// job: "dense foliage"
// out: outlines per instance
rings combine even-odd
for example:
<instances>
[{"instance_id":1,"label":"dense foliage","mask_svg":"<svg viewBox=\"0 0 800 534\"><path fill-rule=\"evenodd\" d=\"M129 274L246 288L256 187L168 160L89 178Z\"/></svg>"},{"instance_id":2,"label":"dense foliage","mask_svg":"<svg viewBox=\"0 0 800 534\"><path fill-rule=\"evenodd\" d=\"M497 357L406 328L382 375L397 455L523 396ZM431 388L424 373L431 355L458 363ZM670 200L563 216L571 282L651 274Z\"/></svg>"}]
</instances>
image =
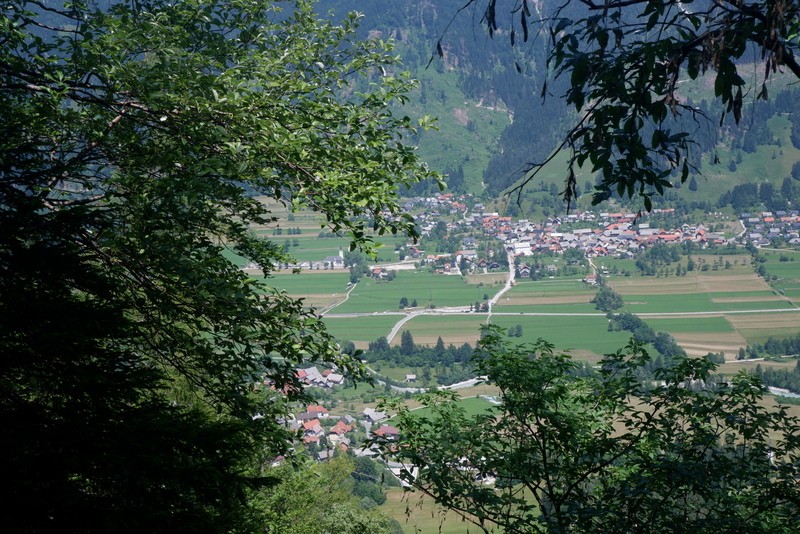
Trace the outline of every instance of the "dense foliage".
<instances>
[{"instance_id":1,"label":"dense foliage","mask_svg":"<svg viewBox=\"0 0 800 534\"><path fill-rule=\"evenodd\" d=\"M352 498L353 491L356 495L365 491L352 488L360 483L364 488L376 488L370 495L384 495L379 487L381 472L370 459L359 458L354 461L342 454L327 462L308 466L302 470L293 469L290 465L279 466L275 471L281 482L256 504L266 520L259 530L273 534L402 534L402 528L397 521L373 512L365 512L363 506ZM374 507L375 502L367 497Z\"/></svg>"},{"instance_id":2,"label":"dense foliage","mask_svg":"<svg viewBox=\"0 0 800 534\"><path fill-rule=\"evenodd\" d=\"M596 295L591 301L595 306L596 309L607 312L612 312L624 306L623 298L614 290L606 286L601 286Z\"/></svg>"},{"instance_id":3,"label":"dense foliage","mask_svg":"<svg viewBox=\"0 0 800 534\"><path fill-rule=\"evenodd\" d=\"M397 426L403 434L402 445L379 440L387 457L404 460L403 480L487 531L521 532L791 532L800 519L798 469L800 461L800 425L782 409L767 409L758 404L764 388L758 379L743 372L727 383L711 379L714 365L706 359L680 359L656 372L656 383L638 380L639 369L650 361L647 353L637 341L601 360L599 373L576 373L576 364L568 355L556 353L546 341L515 347L496 328L484 334L477 352L478 370L500 389L502 404L481 415L468 415L452 394L441 392L420 397L428 411L413 411L395 402Z\"/></svg>"},{"instance_id":4,"label":"dense foliage","mask_svg":"<svg viewBox=\"0 0 800 534\"><path fill-rule=\"evenodd\" d=\"M609 330L614 331L624 330L631 332L634 339L642 343L647 343L651 344L658 354L669 360L673 357L686 356L685 352L678 345L672 336L665 332L657 332L643 320L634 314L628 313L621 313L617 314L609 314Z\"/></svg>"},{"instance_id":5,"label":"dense foliage","mask_svg":"<svg viewBox=\"0 0 800 534\"><path fill-rule=\"evenodd\" d=\"M279 421L286 399L308 400L293 371L300 361L323 360L345 372L361 375L359 363L342 355L314 312L269 285L269 275L287 258L278 245L255 237L250 225L272 226L269 206L252 195L263 194L292 207L307 206L325 214L331 231L347 232L356 248L371 246L365 222L369 219L377 233L415 231L395 200L398 187L431 175L400 138L417 130L407 118L395 118L387 107L413 86L402 74L389 74L396 61L387 42L353 39L358 17L350 16L335 24L318 20L309 2L255 2L243 0L19 2L5 3L0 18L0 323L0 417L5 455L2 467L4 526L8 531L254 531L246 501L249 492L271 481L260 467L290 447L293 435ZM226 258L229 249L260 266L267 279L251 279Z\"/></svg>"},{"instance_id":6,"label":"dense foliage","mask_svg":"<svg viewBox=\"0 0 800 534\"><path fill-rule=\"evenodd\" d=\"M391 347L384 336L369 344L368 349L361 355L369 364L380 363L412 368L420 370L419 377L420 381L427 386L432 377L431 370L436 369L436 382L441 385L447 385L471 378L475 376L474 371L469 362L472 355L473 349L469 344L465 343L458 347L451 344L446 347L441 336L433 348L416 344L410 331L405 330L401 334L401 342L399 346Z\"/></svg>"}]
</instances>

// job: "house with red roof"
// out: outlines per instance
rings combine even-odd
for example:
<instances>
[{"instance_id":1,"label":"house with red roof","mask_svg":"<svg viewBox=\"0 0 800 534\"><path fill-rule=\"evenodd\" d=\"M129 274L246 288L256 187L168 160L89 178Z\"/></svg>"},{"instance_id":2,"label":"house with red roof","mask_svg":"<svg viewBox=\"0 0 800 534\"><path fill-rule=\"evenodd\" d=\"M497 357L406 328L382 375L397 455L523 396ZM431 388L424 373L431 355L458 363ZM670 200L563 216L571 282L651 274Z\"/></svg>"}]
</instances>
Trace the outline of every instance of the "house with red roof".
<instances>
[{"instance_id":1,"label":"house with red roof","mask_svg":"<svg viewBox=\"0 0 800 534\"><path fill-rule=\"evenodd\" d=\"M306 412L313 414L320 418L325 418L329 417L329 413L327 409L323 406L319 405L311 405L307 407Z\"/></svg>"},{"instance_id":2,"label":"house with red roof","mask_svg":"<svg viewBox=\"0 0 800 534\"><path fill-rule=\"evenodd\" d=\"M388 439L397 439L399 436L399 431L396 427L388 425L383 425L372 433L378 436Z\"/></svg>"}]
</instances>

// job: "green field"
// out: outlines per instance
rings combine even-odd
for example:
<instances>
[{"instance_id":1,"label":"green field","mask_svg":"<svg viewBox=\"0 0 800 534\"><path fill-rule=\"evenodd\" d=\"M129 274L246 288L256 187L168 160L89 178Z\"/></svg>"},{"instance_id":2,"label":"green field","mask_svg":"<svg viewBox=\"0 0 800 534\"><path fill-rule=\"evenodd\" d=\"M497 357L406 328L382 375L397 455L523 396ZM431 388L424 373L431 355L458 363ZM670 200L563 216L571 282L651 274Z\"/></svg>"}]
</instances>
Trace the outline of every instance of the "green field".
<instances>
[{"instance_id":1,"label":"green field","mask_svg":"<svg viewBox=\"0 0 800 534\"><path fill-rule=\"evenodd\" d=\"M625 305L622 310L632 313L665 313L688 312L713 312L780 309L792 307L789 303L783 300L774 300L772 294L764 292L761 296L764 300L735 300L742 293L711 293L652 295L641 294L624 296ZM723 299L716 302L712 299Z\"/></svg>"},{"instance_id":2,"label":"green field","mask_svg":"<svg viewBox=\"0 0 800 534\"><path fill-rule=\"evenodd\" d=\"M233 251L227 248L223 250L222 255L229 261L238 267L243 267L248 263L244 258L238 255Z\"/></svg>"},{"instance_id":3,"label":"green field","mask_svg":"<svg viewBox=\"0 0 800 534\"><path fill-rule=\"evenodd\" d=\"M588 303L596 294L598 288L587 285L578 278L565 278L563 279L548 279L536 281L524 280L515 284L512 288L501 297L492 309L497 312L571 313L598 313L593 304Z\"/></svg>"},{"instance_id":4,"label":"green field","mask_svg":"<svg viewBox=\"0 0 800 534\"><path fill-rule=\"evenodd\" d=\"M728 319L739 333L750 343L763 343L770 337L781 337L794 336L800 334L800 311L794 312L773 313L730 315Z\"/></svg>"},{"instance_id":5,"label":"green field","mask_svg":"<svg viewBox=\"0 0 800 534\"><path fill-rule=\"evenodd\" d=\"M597 310L592 303L568 303L564 304L554 303L531 304L525 305L512 305L501 301L492 309L496 312L509 313L535 313L550 314L554 313L559 314L596 314L602 316L606 313Z\"/></svg>"},{"instance_id":6,"label":"green field","mask_svg":"<svg viewBox=\"0 0 800 534\"><path fill-rule=\"evenodd\" d=\"M528 280L518 280L514 286L506 295L526 297L561 295L586 294L595 295L597 288L589 286L579 278L564 278L544 279L536 281Z\"/></svg>"},{"instance_id":7,"label":"green field","mask_svg":"<svg viewBox=\"0 0 800 534\"><path fill-rule=\"evenodd\" d=\"M346 293L349 280L349 273L342 271L315 271L311 272L302 272L298 274L287 273L280 273L270 276L265 282L274 287L285 291L292 296L301 297L310 295L325 294L342 296Z\"/></svg>"},{"instance_id":8,"label":"green field","mask_svg":"<svg viewBox=\"0 0 800 534\"><path fill-rule=\"evenodd\" d=\"M490 288L466 284L459 276L438 275L425 271L399 271L393 281L379 281L369 278L363 278L351 293L348 301L337 307L335 312L342 313L384 311L399 311L399 302L402 297L406 297L410 303L416 299L419 307L468 306L476 301L482 301L485 294L491 296L495 291Z\"/></svg>"},{"instance_id":9,"label":"green field","mask_svg":"<svg viewBox=\"0 0 800 534\"><path fill-rule=\"evenodd\" d=\"M638 271L634 260L630 259L624 259L608 257L601 258L595 258L594 263L600 272L606 270L611 274L615 269L619 273L629 272L631 275L635 275ZM610 276L604 274L602 276Z\"/></svg>"},{"instance_id":10,"label":"green field","mask_svg":"<svg viewBox=\"0 0 800 534\"><path fill-rule=\"evenodd\" d=\"M800 302L800 251L790 250L782 250L778 251L768 250L762 250L759 254L767 259L765 266L766 271L770 276L775 278L770 281L771 285L782 294L796 302ZM783 256L784 261L780 261Z\"/></svg>"},{"instance_id":11,"label":"green field","mask_svg":"<svg viewBox=\"0 0 800 534\"><path fill-rule=\"evenodd\" d=\"M665 332L669 333L682 332L696 333L715 332L734 332L735 330L729 321L723 317L716 316L712 317L695 317L657 318L659 319L646 318L645 322L657 332Z\"/></svg>"},{"instance_id":12,"label":"green field","mask_svg":"<svg viewBox=\"0 0 800 534\"><path fill-rule=\"evenodd\" d=\"M459 400L456 404L465 411L466 415L470 417L486 412L494 405L482 397L467 397ZM413 410L414 414L420 416L430 416L430 409L426 407L424 407Z\"/></svg>"},{"instance_id":13,"label":"green field","mask_svg":"<svg viewBox=\"0 0 800 534\"><path fill-rule=\"evenodd\" d=\"M365 348L367 343L374 341L378 338L387 336L400 317L393 315L381 316L374 316L351 318L337 318L325 317L324 322L328 330L336 339L352 341L360 348Z\"/></svg>"},{"instance_id":14,"label":"green field","mask_svg":"<svg viewBox=\"0 0 800 534\"><path fill-rule=\"evenodd\" d=\"M570 350L577 359L587 359L595 362L602 354L614 352L627 344L631 334L627 332L608 332L608 320L605 316L589 317L527 316L506 316L492 315L492 323L507 329L518 325L522 325L522 338L509 338L516 342L532 342L541 337L556 346L557 350Z\"/></svg>"}]
</instances>

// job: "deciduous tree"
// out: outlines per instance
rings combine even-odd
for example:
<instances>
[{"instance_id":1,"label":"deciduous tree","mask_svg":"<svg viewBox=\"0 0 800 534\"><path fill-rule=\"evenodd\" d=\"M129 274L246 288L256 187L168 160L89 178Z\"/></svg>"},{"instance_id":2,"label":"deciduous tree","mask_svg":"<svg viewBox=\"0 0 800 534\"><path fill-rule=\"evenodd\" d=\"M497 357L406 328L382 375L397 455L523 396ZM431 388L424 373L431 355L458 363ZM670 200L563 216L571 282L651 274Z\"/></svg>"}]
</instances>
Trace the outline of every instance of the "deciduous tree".
<instances>
[{"instance_id":1,"label":"deciduous tree","mask_svg":"<svg viewBox=\"0 0 800 534\"><path fill-rule=\"evenodd\" d=\"M764 388L758 378L743 372L728 382L713 379L714 364L707 359L676 358L670 367L658 369L655 382L640 381L636 375L651 360L642 346L635 342L601 360L599 372L582 372L569 355L555 352L553 346L541 340L533 345L514 346L496 326L482 336L477 354L478 372L499 388L501 404L475 416L466 413L453 392L437 392L420 397L428 409L416 412L396 403L388 406L399 411L394 420L402 435L401 442L380 442L387 458L402 460L407 467L400 474L406 482L488 531L498 528L506 532L791 532L800 516L800 484L796 475L800 458L800 425L782 408L768 408L759 403Z\"/></svg>"},{"instance_id":2,"label":"deciduous tree","mask_svg":"<svg viewBox=\"0 0 800 534\"><path fill-rule=\"evenodd\" d=\"M269 276L288 259L277 244L252 235L251 224L273 225L270 206L279 203L322 211L331 230L348 232L355 247L369 248L368 217L376 233L415 231L395 199L397 188L431 175L400 138L418 126L391 114L389 103L403 100L412 83L398 71L389 43L355 40L356 15L335 24L318 20L309 2L255 2L243 0L56 2L21 0L4 4L0 17L0 362L0 417L5 453L1 469L4 528L14 531L254 531L244 504L248 492L267 481L258 466L289 448L292 435L277 419L286 412L283 399L306 399L293 368L302 361L323 361L359 376L359 364L342 355L314 312L269 285ZM226 258L230 250L261 267L266 278L250 278ZM256 198L255 193L271 196L271 205Z\"/></svg>"}]
</instances>

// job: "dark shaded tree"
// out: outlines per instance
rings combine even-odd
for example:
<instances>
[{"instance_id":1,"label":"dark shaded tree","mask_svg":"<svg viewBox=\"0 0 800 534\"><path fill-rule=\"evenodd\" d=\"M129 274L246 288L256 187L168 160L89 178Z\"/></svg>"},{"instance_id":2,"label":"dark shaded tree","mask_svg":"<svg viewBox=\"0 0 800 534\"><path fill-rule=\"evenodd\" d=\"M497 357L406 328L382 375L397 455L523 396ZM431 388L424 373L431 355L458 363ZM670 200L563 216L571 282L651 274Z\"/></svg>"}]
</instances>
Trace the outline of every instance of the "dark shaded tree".
<instances>
[{"instance_id":1,"label":"dark shaded tree","mask_svg":"<svg viewBox=\"0 0 800 534\"><path fill-rule=\"evenodd\" d=\"M611 312L623 307L624 302L621 296L612 289L606 286L601 286L596 295L591 302L595 304L596 309L607 312Z\"/></svg>"},{"instance_id":2,"label":"dark shaded tree","mask_svg":"<svg viewBox=\"0 0 800 534\"><path fill-rule=\"evenodd\" d=\"M288 452L293 434L278 421L287 411L284 399L310 401L294 374L295 365L313 360L335 363L346 373L361 376L360 364L342 354L314 312L268 284L270 275L289 258L277 243L254 236L250 225L272 226L276 219L254 195L264 194L285 205L314 208L326 215L330 231L349 234L355 248L371 248L364 229L369 216L377 232L415 232L396 200L394 187L430 174L399 139L416 131L407 120L393 118L387 107L412 87L403 77L380 77L346 98L341 88L396 62L386 43L353 39L358 17L349 16L336 25L318 20L308 2L272 2L167 1L46 2L22 0L5 5L0 15L0 258L0 420L4 442L2 503L4 529L13 532L197 532L256 531L264 527L249 514L248 498L270 481L260 469L276 455ZM266 278L250 278L226 258L227 249L260 266Z\"/></svg>"}]
</instances>

